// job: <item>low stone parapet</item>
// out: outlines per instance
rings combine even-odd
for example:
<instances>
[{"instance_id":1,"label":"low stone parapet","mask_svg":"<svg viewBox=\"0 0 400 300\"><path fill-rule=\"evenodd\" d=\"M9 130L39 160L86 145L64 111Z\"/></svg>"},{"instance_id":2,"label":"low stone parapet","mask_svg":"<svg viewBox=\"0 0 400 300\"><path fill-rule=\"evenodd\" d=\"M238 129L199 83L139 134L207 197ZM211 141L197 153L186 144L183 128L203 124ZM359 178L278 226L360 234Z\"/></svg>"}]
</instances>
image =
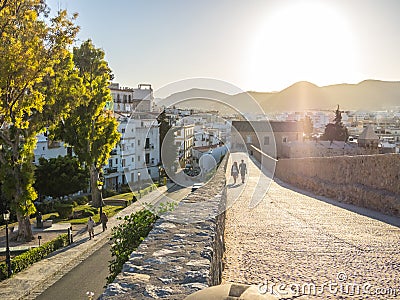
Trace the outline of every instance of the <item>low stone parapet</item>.
<instances>
[{"instance_id":1,"label":"low stone parapet","mask_svg":"<svg viewBox=\"0 0 400 300\"><path fill-rule=\"evenodd\" d=\"M222 258L224 251L224 230L225 218L224 207L226 199L225 174L227 158L225 158L213 179L205 185L186 197L173 212L168 213L158 220L147 237L124 265L122 273L117 276L113 283L109 284L100 299L183 299L188 295L210 286L220 284L222 273Z\"/></svg>"},{"instance_id":2,"label":"low stone parapet","mask_svg":"<svg viewBox=\"0 0 400 300\"><path fill-rule=\"evenodd\" d=\"M303 189L313 192L318 195L326 196L347 203L375 210L389 215L400 216L400 154L385 154L380 155L338 156L332 157L281 159L277 162L275 175L283 181Z\"/></svg>"}]
</instances>

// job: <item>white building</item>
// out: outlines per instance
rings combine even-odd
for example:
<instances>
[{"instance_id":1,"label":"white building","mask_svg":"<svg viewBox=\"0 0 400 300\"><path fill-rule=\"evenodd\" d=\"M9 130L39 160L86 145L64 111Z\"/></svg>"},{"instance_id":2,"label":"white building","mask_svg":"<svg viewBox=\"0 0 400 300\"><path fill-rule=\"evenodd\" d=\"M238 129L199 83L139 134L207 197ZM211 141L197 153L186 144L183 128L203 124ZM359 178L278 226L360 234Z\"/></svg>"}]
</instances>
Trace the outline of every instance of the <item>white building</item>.
<instances>
[{"instance_id":1,"label":"white building","mask_svg":"<svg viewBox=\"0 0 400 300\"><path fill-rule=\"evenodd\" d=\"M37 144L35 149L34 150L34 164L38 165L39 163L39 157L43 157L47 159L53 158L57 158L59 156L65 156L69 153L70 154L72 154L72 149L71 147L67 147L64 143L60 142L55 142L48 139L47 134L41 134L37 136Z\"/></svg>"},{"instance_id":2,"label":"white building","mask_svg":"<svg viewBox=\"0 0 400 300\"><path fill-rule=\"evenodd\" d=\"M160 153L159 140L159 129L158 124L153 115L144 113L137 113L132 118L122 115L118 117L119 125L118 130L121 134L121 139L118 145L113 151L108 163L104 168L105 184L106 188L116 189L122 184L128 184L132 187L136 186L141 182L153 179L158 179L159 171L158 166L160 162L159 153Z\"/></svg>"},{"instance_id":3,"label":"white building","mask_svg":"<svg viewBox=\"0 0 400 300\"><path fill-rule=\"evenodd\" d=\"M191 158L192 154L192 150L194 143L194 124L186 124L188 125L174 126L175 134L175 143L179 148L179 159L184 163L190 163Z\"/></svg>"},{"instance_id":4,"label":"white building","mask_svg":"<svg viewBox=\"0 0 400 300\"><path fill-rule=\"evenodd\" d=\"M118 83L112 83L110 86L111 93L113 100L113 111L117 113L127 113L129 114L135 112L149 112L153 110L154 103L153 90L150 84L139 84L138 88L120 87Z\"/></svg>"}]
</instances>

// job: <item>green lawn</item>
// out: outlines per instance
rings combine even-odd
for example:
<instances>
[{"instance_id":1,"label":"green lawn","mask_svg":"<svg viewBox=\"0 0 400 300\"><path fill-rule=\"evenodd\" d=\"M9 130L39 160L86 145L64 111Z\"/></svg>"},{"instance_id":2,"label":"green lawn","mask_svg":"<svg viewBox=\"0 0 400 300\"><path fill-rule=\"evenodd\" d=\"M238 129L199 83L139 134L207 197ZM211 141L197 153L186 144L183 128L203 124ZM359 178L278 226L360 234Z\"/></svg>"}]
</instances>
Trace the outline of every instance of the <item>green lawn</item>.
<instances>
[{"instance_id":1,"label":"green lawn","mask_svg":"<svg viewBox=\"0 0 400 300\"><path fill-rule=\"evenodd\" d=\"M52 218L54 223L60 222L63 223L80 224L84 224L88 222L88 217L81 218L77 219L61 219L63 220L58 219L59 216L57 212L53 212L48 214L44 214L42 217L43 221ZM140 197L138 192L127 192L129 193L120 194L104 199L105 200L117 200L119 199L129 201L133 199L131 198L135 195L138 200ZM87 205L81 205L74 207L74 211L83 210L88 211L92 211L96 214L94 214L93 218L95 222L99 222L99 212L95 213L95 212L96 208L94 208L90 205L86 204ZM125 208L121 206L111 206L107 205L103 207L103 211L110 217L114 216L117 212ZM149 193L156 188L158 184L153 184L150 186L145 188L140 191L140 195L143 196ZM31 223L34 224L36 223L36 217L31 217ZM8 226L13 226L18 223L13 223ZM0 228L1 229L5 227L3 224Z\"/></svg>"},{"instance_id":2,"label":"green lawn","mask_svg":"<svg viewBox=\"0 0 400 300\"><path fill-rule=\"evenodd\" d=\"M135 193L129 192L128 193L120 194L103 199L106 200L116 200L120 199L127 200L127 201L132 200L132 198L134 194Z\"/></svg>"},{"instance_id":3,"label":"green lawn","mask_svg":"<svg viewBox=\"0 0 400 300\"><path fill-rule=\"evenodd\" d=\"M74 208L74 211L82 210L83 211L91 211L95 213L92 217L95 222L100 222L99 210L95 208L94 208L90 205L81 205ZM119 206L111 206L107 205L102 208L103 212L105 212L108 217L109 218L113 216L125 207ZM73 219L69 219L59 220L60 223L82 224L86 224L89 218L90 217L83 217L81 218Z\"/></svg>"}]
</instances>

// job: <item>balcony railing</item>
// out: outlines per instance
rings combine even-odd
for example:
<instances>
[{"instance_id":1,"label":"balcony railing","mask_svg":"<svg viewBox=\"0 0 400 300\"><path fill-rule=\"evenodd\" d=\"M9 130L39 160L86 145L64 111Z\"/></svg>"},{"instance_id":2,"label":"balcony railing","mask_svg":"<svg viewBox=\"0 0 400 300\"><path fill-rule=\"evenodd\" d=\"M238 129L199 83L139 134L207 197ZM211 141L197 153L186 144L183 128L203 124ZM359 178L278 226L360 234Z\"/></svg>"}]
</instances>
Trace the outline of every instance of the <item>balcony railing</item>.
<instances>
[{"instance_id":1,"label":"balcony railing","mask_svg":"<svg viewBox=\"0 0 400 300\"><path fill-rule=\"evenodd\" d=\"M108 168L105 168L104 171L105 175L115 173L119 170L118 169L117 167L112 167Z\"/></svg>"}]
</instances>

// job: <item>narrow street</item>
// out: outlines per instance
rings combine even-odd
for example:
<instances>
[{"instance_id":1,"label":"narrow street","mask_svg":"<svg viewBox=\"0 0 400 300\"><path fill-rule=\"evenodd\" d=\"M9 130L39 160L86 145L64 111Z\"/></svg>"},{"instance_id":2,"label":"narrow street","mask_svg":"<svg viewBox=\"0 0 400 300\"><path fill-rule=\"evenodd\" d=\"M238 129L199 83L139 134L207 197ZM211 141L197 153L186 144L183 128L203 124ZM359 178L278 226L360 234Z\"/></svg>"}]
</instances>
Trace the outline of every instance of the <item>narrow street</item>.
<instances>
[{"instance_id":1,"label":"narrow street","mask_svg":"<svg viewBox=\"0 0 400 300\"><path fill-rule=\"evenodd\" d=\"M88 299L86 292L93 292L96 298L102 293L107 281L106 279L109 274L108 267L110 259L111 261L110 243L107 243L77 266L39 296L35 299L41 300L52 299Z\"/></svg>"}]
</instances>

